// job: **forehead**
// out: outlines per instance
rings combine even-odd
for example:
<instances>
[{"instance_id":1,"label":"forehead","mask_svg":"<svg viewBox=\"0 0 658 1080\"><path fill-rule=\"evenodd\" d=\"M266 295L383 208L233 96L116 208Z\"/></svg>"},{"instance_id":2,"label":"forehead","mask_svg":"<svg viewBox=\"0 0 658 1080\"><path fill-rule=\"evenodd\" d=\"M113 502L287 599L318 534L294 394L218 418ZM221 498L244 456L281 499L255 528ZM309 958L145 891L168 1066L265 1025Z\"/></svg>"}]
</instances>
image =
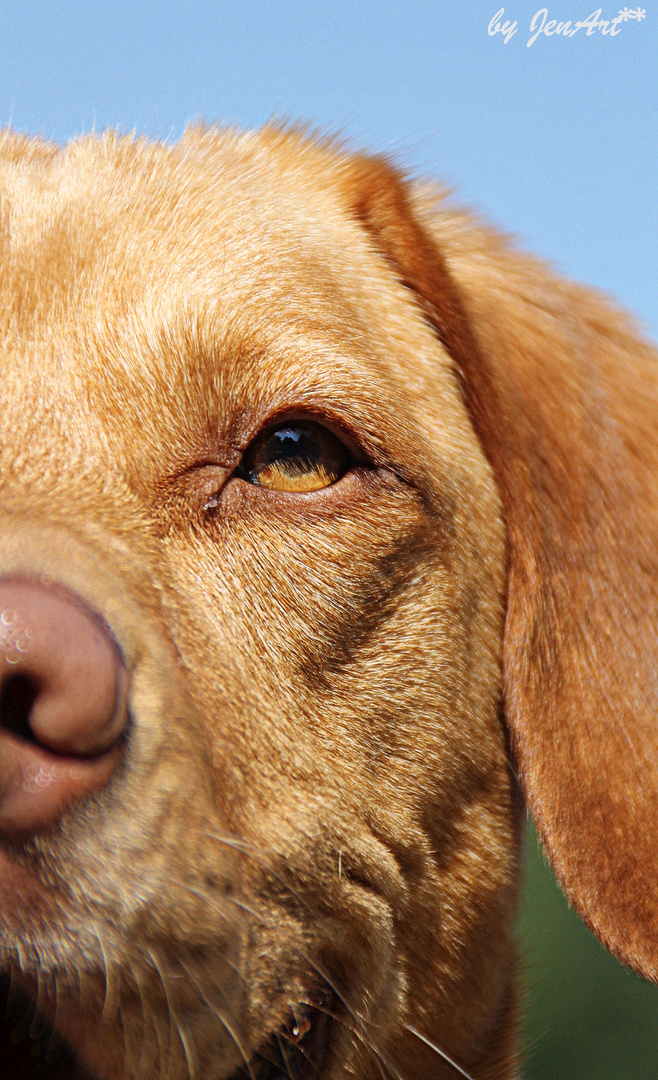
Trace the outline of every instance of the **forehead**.
<instances>
[{"instance_id":1,"label":"forehead","mask_svg":"<svg viewBox=\"0 0 658 1080\"><path fill-rule=\"evenodd\" d=\"M359 251L353 251L359 230L348 221L327 184L323 186L302 151L282 153L280 147L269 147L256 135L206 134L193 132L173 147L107 136L84 139L59 151L0 157L0 187L3 197L3 307L11 309L17 330L71 330L82 321L91 326L101 307L110 308L120 326L126 312L166 315L189 306L225 318L248 306L256 311L277 308L280 324L321 319L323 307L335 326L348 297L358 288ZM343 288L346 264L355 280ZM345 311L346 326L353 322L354 311Z\"/></svg>"},{"instance_id":2,"label":"forehead","mask_svg":"<svg viewBox=\"0 0 658 1080\"><path fill-rule=\"evenodd\" d=\"M273 154L256 153L251 139L217 135L213 140L189 138L173 147L114 138L87 139L35 160L34 155L2 161L4 288L5 310L11 299L16 328L73 330L69 322L92 324L100 306L111 308L115 318L130 311L147 313L203 303L220 315L260 298L262 306L286 300L286 312L307 304L322 279L325 295L331 294L332 276L325 227L327 201L318 190L299 199L299 178L279 167ZM322 273L312 272L323 261Z\"/></svg>"},{"instance_id":3,"label":"forehead","mask_svg":"<svg viewBox=\"0 0 658 1080\"><path fill-rule=\"evenodd\" d=\"M16 436L36 422L46 403L49 411L66 411L75 400L80 436L93 444L95 432L110 436L129 464L135 429L158 442L158 467L173 467L190 453L190 437L199 444L239 428L246 415L291 407L343 411L345 420L366 429L409 430L415 422L404 409L439 412L449 428L454 405L447 363L409 299L341 203L338 185L326 175L337 167L317 149L283 137L192 132L173 147L107 136L82 140L60 151L12 143L0 157L4 247L0 302L4 333L2 398ZM437 372L437 351L445 369Z\"/></svg>"}]
</instances>

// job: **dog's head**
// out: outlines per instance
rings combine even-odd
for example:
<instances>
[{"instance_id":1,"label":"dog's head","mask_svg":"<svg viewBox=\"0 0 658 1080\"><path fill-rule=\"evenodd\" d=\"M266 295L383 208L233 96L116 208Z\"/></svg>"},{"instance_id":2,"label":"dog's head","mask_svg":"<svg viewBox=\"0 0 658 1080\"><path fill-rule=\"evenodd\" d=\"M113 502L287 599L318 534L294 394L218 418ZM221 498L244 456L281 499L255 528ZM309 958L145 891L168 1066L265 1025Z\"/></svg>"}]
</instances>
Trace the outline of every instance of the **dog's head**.
<instances>
[{"instance_id":1,"label":"dog's head","mask_svg":"<svg viewBox=\"0 0 658 1080\"><path fill-rule=\"evenodd\" d=\"M602 299L557 278L427 192L406 184L386 165L277 129L250 136L192 130L173 147L106 136L57 149L6 134L1 157L2 319L0 597L4 658L0 704L0 957L101 1080L151 1078L304 1077L511 1077L514 1072L514 924L521 814L515 771L568 898L609 948L647 977L658 978L657 555L658 400L655 355Z\"/></svg>"}]
</instances>

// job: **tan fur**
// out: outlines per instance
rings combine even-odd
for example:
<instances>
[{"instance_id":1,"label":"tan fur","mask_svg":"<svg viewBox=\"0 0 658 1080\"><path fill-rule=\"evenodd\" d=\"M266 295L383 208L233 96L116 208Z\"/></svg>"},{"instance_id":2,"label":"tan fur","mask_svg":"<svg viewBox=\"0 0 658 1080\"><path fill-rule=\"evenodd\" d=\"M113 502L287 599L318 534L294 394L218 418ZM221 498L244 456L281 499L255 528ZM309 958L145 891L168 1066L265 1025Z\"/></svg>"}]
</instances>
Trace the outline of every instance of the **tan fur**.
<instances>
[{"instance_id":1,"label":"tan fur","mask_svg":"<svg viewBox=\"0 0 658 1080\"><path fill-rule=\"evenodd\" d=\"M658 979L656 684L656 355L602 298L561 280L420 188L408 188L389 167L274 128L250 135L193 129L171 147L107 135L79 140L60 150L6 133L0 154L2 381L0 573L48 575L82 595L110 624L130 668L133 727L123 766L100 796L69 809L56 829L0 853L0 957L21 976L100 1080L227 1077L294 1016L333 987L331 1046L321 1076L416 1080L460 1075L444 1054L478 1080L508 1080L516 1074L513 931L518 883L520 809L508 749L508 732L526 797L567 894L606 944L645 976ZM336 485L305 495L267 493L233 476L245 448L274 417L314 417L341 434L362 461Z\"/></svg>"}]
</instances>

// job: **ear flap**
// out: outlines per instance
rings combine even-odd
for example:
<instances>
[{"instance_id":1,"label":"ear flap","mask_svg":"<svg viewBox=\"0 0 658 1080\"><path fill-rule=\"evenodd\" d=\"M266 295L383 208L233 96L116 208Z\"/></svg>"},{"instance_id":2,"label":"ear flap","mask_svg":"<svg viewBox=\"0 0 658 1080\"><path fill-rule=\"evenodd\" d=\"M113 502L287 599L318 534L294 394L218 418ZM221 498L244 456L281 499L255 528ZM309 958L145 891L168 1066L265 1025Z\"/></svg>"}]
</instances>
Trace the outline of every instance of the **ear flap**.
<instances>
[{"instance_id":1,"label":"ear flap","mask_svg":"<svg viewBox=\"0 0 658 1080\"><path fill-rule=\"evenodd\" d=\"M496 235L416 194L384 162L353 158L340 179L350 207L404 285L411 289L455 362L472 422L497 479L504 509L509 547L508 597L504 645L504 690L506 721L526 798L559 881L576 909L609 949L645 977L658 981L658 355L636 336L627 318L593 293L555 277L538 261L514 252Z\"/></svg>"}]
</instances>

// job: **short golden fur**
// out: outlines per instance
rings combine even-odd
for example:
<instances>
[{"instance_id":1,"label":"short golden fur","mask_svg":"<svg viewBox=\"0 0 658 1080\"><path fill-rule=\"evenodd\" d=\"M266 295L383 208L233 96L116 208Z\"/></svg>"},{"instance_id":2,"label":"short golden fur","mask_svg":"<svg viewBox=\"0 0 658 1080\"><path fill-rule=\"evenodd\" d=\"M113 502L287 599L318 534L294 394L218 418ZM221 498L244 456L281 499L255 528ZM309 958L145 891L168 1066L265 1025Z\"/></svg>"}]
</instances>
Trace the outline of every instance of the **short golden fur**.
<instances>
[{"instance_id":1,"label":"short golden fur","mask_svg":"<svg viewBox=\"0 0 658 1080\"><path fill-rule=\"evenodd\" d=\"M508 1079L517 1076L514 940L521 816L515 770L561 884L582 916L615 954L646 977L658 980L657 496L658 426L656 354L607 299L563 280L427 190L405 182L386 164L274 127L253 135L192 128L173 146L107 135L76 140L63 150L5 132L0 153L2 380L0 574L50 577L83 597L110 625L130 669L132 726L122 766L102 793L68 808L54 829L0 846L0 959L21 978L99 1080L221 1080L247 1065L276 1032L293 1037L309 1007L332 1014L320 1077ZM354 465L338 483L311 494L265 492L235 476L243 452L258 433L281 417L309 417L329 426L352 449Z\"/></svg>"}]
</instances>

